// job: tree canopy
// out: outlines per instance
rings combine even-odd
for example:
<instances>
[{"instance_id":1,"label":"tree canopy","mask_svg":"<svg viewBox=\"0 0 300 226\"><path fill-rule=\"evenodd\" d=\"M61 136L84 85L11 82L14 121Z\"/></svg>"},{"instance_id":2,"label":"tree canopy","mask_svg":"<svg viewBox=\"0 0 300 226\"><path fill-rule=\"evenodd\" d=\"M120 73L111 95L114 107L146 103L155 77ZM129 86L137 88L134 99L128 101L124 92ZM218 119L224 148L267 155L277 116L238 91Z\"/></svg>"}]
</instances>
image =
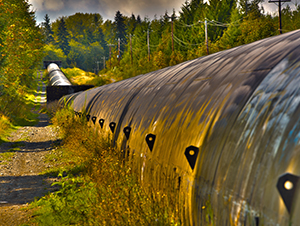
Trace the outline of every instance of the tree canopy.
<instances>
[{"instance_id":1,"label":"tree canopy","mask_svg":"<svg viewBox=\"0 0 300 226\"><path fill-rule=\"evenodd\" d=\"M43 38L40 32L40 28L36 24L34 13L30 11L30 6L26 0L0 0L0 81L0 114L7 114L7 108L12 109L11 102L16 103L18 99L23 99L26 87L31 86L35 80L33 76L37 73L35 71L40 64L43 56Z\"/></svg>"},{"instance_id":2,"label":"tree canopy","mask_svg":"<svg viewBox=\"0 0 300 226\"><path fill-rule=\"evenodd\" d=\"M104 69L102 62L107 61L105 65L108 67L104 73L108 72L120 79L179 63L183 61L206 55L208 50L212 53L272 36L278 34L278 17L265 14L263 9L260 5L261 0L256 0L246 5L245 1L227 0L212 0L208 2L201 0L192 0L184 2L178 14L174 11L170 14L167 10L159 19L156 15L152 21L148 17L142 18L138 15L125 16L118 10L115 15L114 21L109 20L103 21L102 16L98 14L77 13L68 17L64 17L67 31L69 35L68 41L70 52L66 52L63 47L59 47L65 54L66 66L78 66L87 71L94 71L101 64L100 68ZM284 8L282 13L284 24L283 32L299 29L299 5L294 11L289 7ZM57 43L64 43L63 36L59 36L58 28L61 18L51 24L53 32L54 42L49 44L53 46ZM118 53L118 40L120 40L121 59L119 64ZM208 46L205 40L205 20L207 24Z\"/></svg>"}]
</instances>

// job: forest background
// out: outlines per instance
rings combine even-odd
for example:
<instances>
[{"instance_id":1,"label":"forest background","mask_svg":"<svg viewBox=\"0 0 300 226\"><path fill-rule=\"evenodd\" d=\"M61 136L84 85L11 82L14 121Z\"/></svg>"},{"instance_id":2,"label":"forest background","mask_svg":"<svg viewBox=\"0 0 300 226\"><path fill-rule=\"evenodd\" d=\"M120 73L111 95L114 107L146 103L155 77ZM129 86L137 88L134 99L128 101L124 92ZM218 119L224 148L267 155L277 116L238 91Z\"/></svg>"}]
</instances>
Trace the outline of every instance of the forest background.
<instances>
[{"instance_id":1,"label":"forest background","mask_svg":"<svg viewBox=\"0 0 300 226\"><path fill-rule=\"evenodd\" d=\"M192 0L184 2L179 13L174 12L170 14L167 12L159 17L155 16L151 21L148 17L142 19L134 14L130 17L123 16L120 10L116 12L114 21L108 20L104 21L100 14L89 14L77 13L71 16L60 18L50 24L50 19L47 14L41 28L46 45L45 50L47 55L44 59L48 60L61 59L64 67L76 67L102 75L107 75L115 80L120 80L176 64L199 57L216 52L252 42L268 37L279 34L278 16L267 15L260 5L261 0L254 0L246 5L246 0L210 0L209 4L201 0ZM295 5L294 11L288 5L282 11L283 33L300 28L300 5ZM205 40L205 19L207 23L208 49Z\"/></svg>"},{"instance_id":2,"label":"forest background","mask_svg":"<svg viewBox=\"0 0 300 226\"><path fill-rule=\"evenodd\" d=\"M208 54L205 39L205 21L207 21L207 34L209 54L279 34L278 25L278 16L266 14L260 4L261 0L255 0L247 3L243 0L210 0L209 4L201 0L194 0L186 1L182 6L180 12L167 13L151 20L147 17L142 19L139 15L124 16L120 11L116 12L114 20L104 20L100 14L79 13L66 17L59 18L52 22L47 14L40 25L36 25L35 13L30 10L30 6L27 0L0 0L0 117L7 116L13 121L22 110L20 106L26 99L29 88L35 85L36 70L42 68L42 60L61 60L64 68L71 67L77 67L85 71L95 72L99 77L109 77L102 83L116 81L142 74L203 56ZM300 28L300 6L296 5L293 9L287 5L282 11L283 33Z\"/></svg>"}]
</instances>

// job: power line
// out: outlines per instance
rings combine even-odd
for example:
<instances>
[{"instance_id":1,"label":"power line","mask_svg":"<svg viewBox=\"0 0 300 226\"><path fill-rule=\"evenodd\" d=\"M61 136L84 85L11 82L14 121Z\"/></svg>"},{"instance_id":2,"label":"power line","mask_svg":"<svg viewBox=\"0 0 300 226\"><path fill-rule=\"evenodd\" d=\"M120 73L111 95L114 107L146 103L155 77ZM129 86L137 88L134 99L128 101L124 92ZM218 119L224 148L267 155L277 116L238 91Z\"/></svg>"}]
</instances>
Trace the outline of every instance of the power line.
<instances>
[{"instance_id":1,"label":"power line","mask_svg":"<svg viewBox=\"0 0 300 226\"><path fill-rule=\"evenodd\" d=\"M201 43L197 43L197 44L185 42L186 41L181 40L176 36L174 34L174 38L181 43L182 43L186 45L197 46L203 44Z\"/></svg>"}]
</instances>

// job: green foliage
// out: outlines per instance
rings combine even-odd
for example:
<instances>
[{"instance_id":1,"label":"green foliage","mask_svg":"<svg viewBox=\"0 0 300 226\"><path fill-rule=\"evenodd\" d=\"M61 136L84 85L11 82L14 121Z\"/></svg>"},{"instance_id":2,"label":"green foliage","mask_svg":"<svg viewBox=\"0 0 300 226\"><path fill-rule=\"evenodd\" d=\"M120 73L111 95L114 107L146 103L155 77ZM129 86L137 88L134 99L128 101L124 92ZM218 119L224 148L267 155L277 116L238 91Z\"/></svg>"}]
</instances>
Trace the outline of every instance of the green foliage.
<instances>
[{"instance_id":1,"label":"green foliage","mask_svg":"<svg viewBox=\"0 0 300 226\"><path fill-rule=\"evenodd\" d=\"M82 178L77 178L70 175L69 176L63 177L60 182L57 182L52 185L57 185L61 187L61 188L58 192L52 193L44 197L35 203L34 206L42 206L43 208L36 212L37 217L36 221L41 225L69 225L73 224L82 225L90 225L86 223L93 219L91 208L91 204L96 203L96 188L92 182L88 183L84 182ZM58 175L62 177L62 174Z\"/></svg>"},{"instance_id":2,"label":"green foliage","mask_svg":"<svg viewBox=\"0 0 300 226\"><path fill-rule=\"evenodd\" d=\"M155 16L152 22L147 16L143 19L133 14L129 17L123 16L121 12L117 10L114 21L109 20L103 21L100 14L86 14L80 13L64 18L69 36L69 44L70 52L67 56L68 66L75 66L87 71L98 71L98 66L102 75L109 76L115 80L119 80L180 63L181 62L203 56L207 54L205 42L205 30L204 21L208 20L208 36L209 54L252 42L278 34L278 18L265 14L261 5L261 0L249 1L246 8L246 1L226 0L212 0L208 2L201 0L191 0L184 2L177 18L174 10L171 15L166 11L159 19ZM284 23L283 32L289 31L300 28L299 17L300 8L297 4L295 11L288 7L282 9L282 16ZM61 41L57 34L60 21L58 20L52 23L52 27L56 41ZM120 39L121 58L118 58L118 39ZM101 62L104 57L106 61L106 69ZM148 55L150 51L150 62Z\"/></svg>"},{"instance_id":3,"label":"green foliage","mask_svg":"<svg viewBox=\"0 0 300 226\"><path fill-rule=\"evenodd\" d=\"M65 24L64 18L61 18L59 24L58 23L57 36L57 45L62 49L66 56L70 52L69 39L69 34L66 27L66 22Z\"/></svg>"},{"instance_id":4,"label":"green foliage","mask_svg":"<svg viewBox=\"0 0 300 226\"><path fill-rule=\"evenodd\" d=\"M52 43L54 41L53 37L53 33L50 22L50 18L48 14L46 14L44 18L45 22L42 23L42 26L41 31L43 35L45 38L44 37L44 42L47 44Z\"/></svg>"},{"instance_id":5,"label":"green foliage","mask_svg":"<svg viewBox=\"0 0 300 226\"><path fill-rule=\"evenodd\" d=\"M111 80L105 76L98 76L94 78L88 83L95 86L100 86L111 83Z\"/></svg>"},{"instance_id":6,"label":"green foliage","mask_svg":"<svg viewBox=\"0 0 300 226\"><path fill-rule=\"evenodd\" d=\"M278 34L277 29L271 16L268 16L260 18L256 18L255 16L255 12L253 13L249 13L245 20L241 23L240 27L241 31L241 35L239 36L238 37L238 42L240 45L249 43Z\"/></svg>"},{"instance_id":7,"label":"green foliage","mask_svg":"<svg viewBox=\"0 0 300 226\"><path fill-rule=\"evenodd\" d=\"M0 165L5 165L9 163L11 160L12 162L12 159L15 154L15 152L20 150L20 148L16 149L13 149L9 151L1 153L0 154Z\"/></svg>"},{"instance_id":8,"label":"green foliage","mask_svg":"<svg viewBox=\"0 0 300 226\"><path fill-rule=\"evenodd\" d=\"M121 11L117 11L115 17L115 21L114 23L115 27L116 37L123 41L123 42L126 41L126 37L125 39L126 34L125 19L121 13L119 12Z\"/></svg>"},{"instance_id":9,"label":"green foliage","mask_svg":"<svg viewBox=\"0 0 300 226\"><path fill-rule=\"evenodd\" d=\"M35 25L34 13L30 11L28 2L24 0L0 0L0 53L0 82L1 86L0 91L0 114L3 115L10 116L11 121L13 122L27 110L24 103L26 102L26 96L30 88L36 87L35 77L36 73L35 71L38 66L43 55L42 46L43 48L42 37L39 32L39 28ZM24 119L27 116L23 115Z\"/></svg>"},{"instance_id":10,"label":"green foliage","mask_svg":"<svg viewBox=\"0 0 300 226\"><path fill-rule=\"evenodd\" d=\"M8 118L2 115L0 115L0 145L1 143L3 140L2 140L4 136L12 126L11 123Z\"/></svg>"},{"instance_id":11,"label":"green foliage","mask_svg":"<svg viewBox=\"0 0 300 226\"><path fill-rule=\"evenodd\" d=\"M50 43L51 46L56 46L56 51L52 50L55 52L58 52L62 50L65 56L65 60L63 62L63 67L78 67L86 71L93 71L96 67L97 63L101 58L101 56L106 55L108 51L102 27L103 20L100 14L91 14L75 13L77 14L68 17L64 17L55 21L51 24L51 28L54 32L53 36L55 40L55 42ZM56 55L51 54L52 52L48 52L44 60L60 60L54 56Z\"/></svg>"},{"instance_id":12,"label":"green foliage","mask_svg":"<svg viewBox=\"0 0 300 226\"><path fill-rule=\"evenodd\" d=\"M62 61L62 65L63 67L67 67L67 57L62 50L63 49L57 48L52 44L47 44L49 45L45 45L44 50L45 56L43 60L53 60L53 59L57 60Z\"/></svg>"},{"instance_id":13,"label":"green foliage","mask_svg":"<svg viewBox=\"0 0 300 226\"><path fill-rule=\"evenodd\" d=\"M207 5L207 9L205 12L205 17L209 20L213 21L217 21L220 23L228 23L230 20L232 9L236 9L236 4L235 0L211 0L209 5ZM213 42L217 41L220 37L222 37L223 33L226 28L222 26L215 26L211 29L208 29L208 33L209 39Z\"/></svg>"}]
</instances>

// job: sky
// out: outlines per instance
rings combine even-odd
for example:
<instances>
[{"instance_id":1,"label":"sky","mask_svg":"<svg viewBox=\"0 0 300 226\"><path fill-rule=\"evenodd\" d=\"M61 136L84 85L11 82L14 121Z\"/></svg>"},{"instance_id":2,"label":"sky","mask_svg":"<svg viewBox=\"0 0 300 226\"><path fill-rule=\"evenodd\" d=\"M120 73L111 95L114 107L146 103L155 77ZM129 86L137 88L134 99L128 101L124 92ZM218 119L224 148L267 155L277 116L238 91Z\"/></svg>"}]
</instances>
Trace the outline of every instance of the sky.
<instances>
[{"instance_id":1,"label":"sky","mask_svg":"<svg viewBox=\"0 0 300 226\"><path fill-rule=\"evenodd\" d=\"M62 16L67 16L75 14L76 12L89 13L99 13L103 18L105 20L109 19L113 21L115 15L118 10L123 14L121 15L129 16L133 13L135 16L140 15L142 19L146 16L153 20L155 14L159 19L167 10L170 15L175 8L177 15L182 5L187 0L29 0L29 2L32 6L31 9L36 12L37 23L40 23L44 21L45 14L48 14L50 16L51 22ZM264 1L263 6L266 12L273 13L277 13L278 6L273 3L268 3L268 0ZM293 3L300 0L292 0Z\"/></svg>"},{"instance_id":2,"label":"sky","mask_svg":"<svg viewBox=\"0 0 300 226\"><path fill-rule=\"evenodd\" d=\"M129 16L133 13L135 16L140 15L142 19L146 16L153 20L155 13L158 18L165 13L166 10L171 14L174 8L177 13L185 0L29 0L29 2L32 6L32 10L36 12L37 23L44 21L45 14L49 14L51 21L54 21L58 18L62 16L67 16L75 14L76 12L89 13L98 13L102 16L104 20L108 19L113 20L115 15L118 10L123 14L121 15Z\"/></svg>"}]
</instances>

